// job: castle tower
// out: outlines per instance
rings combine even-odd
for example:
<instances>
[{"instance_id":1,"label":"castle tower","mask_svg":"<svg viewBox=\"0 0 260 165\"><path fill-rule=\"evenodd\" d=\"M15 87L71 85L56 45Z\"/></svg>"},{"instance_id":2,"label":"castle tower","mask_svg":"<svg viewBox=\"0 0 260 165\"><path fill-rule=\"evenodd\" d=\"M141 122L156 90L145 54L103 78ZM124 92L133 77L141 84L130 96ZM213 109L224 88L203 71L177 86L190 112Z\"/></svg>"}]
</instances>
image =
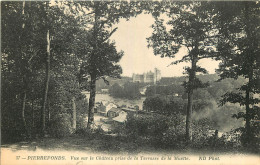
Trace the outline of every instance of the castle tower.
<instances>
[{"instance_id":1,"label":"castle tower","mask_svg":"<svg viewBox=\"0 0 260 165\"><path fill-rule=\"evenodd\" d=\"M159 81L161 80L161 71L159 69L155 68L154 71L154 84L155 84Z\"/></svg>"}]
</instances>

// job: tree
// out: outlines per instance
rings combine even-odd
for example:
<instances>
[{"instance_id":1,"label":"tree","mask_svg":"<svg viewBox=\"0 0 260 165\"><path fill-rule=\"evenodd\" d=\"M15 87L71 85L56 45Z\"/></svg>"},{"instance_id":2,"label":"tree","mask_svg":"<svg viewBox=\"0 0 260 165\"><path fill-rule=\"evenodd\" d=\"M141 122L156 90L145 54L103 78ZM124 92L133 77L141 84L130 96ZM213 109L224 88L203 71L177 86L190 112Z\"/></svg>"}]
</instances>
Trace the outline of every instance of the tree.
<instances>
[{"instance_id":1,"label":"tree","mask_svg":"<svg viewBox=\"0 0 260 165\"><path fill-rule=\"evenodd\" d=\"M81 66L81 73L88 75L90 79L90 83L89 85L90 91L88 121L88 128L91 128L94 120L94 110L96 87L96 81L102 78L107 83L106 76L109 76L115 78L119 78L122 71L121 67L117 64L123 55L123 51L119 52L116 50L115 43L109 40L110 36L118 29L113 27L114 24L119 22L119 18L128 18L136 13L132 4L132 6L127 2L117 2L95 1L93 2L78 2L78 4L84 13L85 18L90 20L90 24L86 24L88 25L84 28L87 28L89 33L84 35L85 40L81 40L85 48L80 52L83 62Z\"/></svg>"},{"instance_id":2,"label":"tree","mask_svg":"<svg viewBox=\"0 0 260 165\"><path fill-rule=\"evenodd\" d=\"M260 11L260 2L238 2L234 3L226 2L215 2L214 5L216 15L215 22L219 29L218 46L217 48L219 57L222 61L219 66L220 79L231 78L237 79L240 77L244 77L247 82L240 87L238 92L228 92L222 96L221 104L223 105L227 102L234 103L239 103L241 106L245 106L246 112L235 115L238 118L244 118L246 122L245 127L246 138L244 142L249 143L254 133L251 122L252 119L259 119L259 106L256 105L259 103L259 97L254 97L259 94L260 88L259 83L260 79L259 75L260 71L259 52L260 54L260 34L259 30L260 24L260 19L259 15Z\"/></svg>"},{"instance_id":3,"label":"tree","mask_svg":"<svg viewBox=\"0 0 260 165\"><path fill-rule=\"evenodd\" d=\"M172 96L161 96L163 95L159 96L147 97L143 103L143 110L145 110L149 112L151 111L155 112L159 114L169 115L184 114L185 105L184 100L183 100L180 98L176 98Z\"/></svg>"},{"instance_id":4,"label":"tree","mask_svg":"<svg viewBox=\"0 0 260 165\"><path fill-rule=\"evenodd\" d=\"M45 55L43 59L45 66L45 75L42 105L41 119L42 123L41 122L42 135L44 136L46 132L46 113L49 91L49 86L51 75L51 71L56 68L52 69L53 65L51 63L55 65L59 64L58 60L60 60L62 56L68 58L70 52L72 54L71 47L67 45L73 41L73 33L67 33L72 31L72 29L76 31L78 25L75 21L74 16L66 15L63 8L65 4L61 4L61 8L56 4L51 6L50 2L32 2L29 8L31 12L38 11L37 18L41 20L40 23L35 20L31 20L31 23L36 24L38 28L36 33L41 35L38 40L39 42L34 45L37 47L40 45L45 45L40 48L41 50L41 54ZM63 44L58 43L58 41L62 41ZM45 44L39 44L43 42ZM64 62L63 65L67 65Z\"/></svg>"},{"instance_id":5,"label":"tree","mask_svg":"<svg viewBox=\"0 0 260 165\"><path fill-rule=\"evenodd\" d=\"M37 71L41 68L41 63L39 59L42 59L39 55L41 44L37 47L33 44L37 43L35 35L36 35L39 26L34 26L35 20L42 21L38 16L39 20L35 19L38 15L33 15L31 8L33 8L34 10L39 9L32 4L24 1L25 2L6 2L2 3L2 12L3 16L2 23L3 36L2 53L5 54L4 61L5 65L3 68L4 77L9 84L3 84L16 90L15 94L17 98L17 96L22 96L22 114L23 126L26 131L27 136L28 135L28 131L25 112L26 106L27 101L30 96L30 87L35 76ZM40 38L40 34L36 37ZM17 101L19 102L19 98Z\"/></svg>"},{"instance_id":6,"label":"tree","mask_svg":"<svg viewBox=\"0 0 260 165\"><path fill-rule=\"evenodd\" d=\"M109 89L109 94L114 97L123 97L124 95L124 91L122 87L117 83L113 84Z\"/></svg>"},{"instance_id":7,"label":"tree","mask_svg":"<svg viewBox=\"0 0 260 165\"><path fill-rule=\"evenodd\" d=\"M139 90L140 86L139 82L135 83L131 82L127 82L123 85L124 87L124 94L126 98L133 99L140 98L141 96L141 94Z\"/></svg>"},{"instance_id":8,"label":"tree","mask_svg":"<svg viewBox=\"0 0 260 165\"><path fill-rule=\"evenodd\" d=\"M164 19L160 19L160 14L155 11L153 15L155 15L155 24L151 26L154 30L152 36L148 38L148 47L152 47L155 55L159 55L162 57L167 57L174 58L176 53L178 52L181 47L185 47L189 54L184 55L181 60L175 61L170 64L177 64L181 62L190 62L191 66L185 68L186 72L188 75L188 82L184 82L184 86L188 95L188 101L186 121L186 137L188 144L192 138L191 118L192 110L193 94L193 90L207 86L207 83L202 83L196 76L196 72L207 73L205 69L201 67L197 64L199 60L206 58L210 58L214 57L212 53L215 51L213 46L215 42L214 37L215 32L209 12L207 10L207 2L164 2L160 8L160 10L164 12L168 20L165 26Z\"/></svg>"},{"instance_id":9,"label":"tree","mask_svg":"<svg viewBox=\"0 0 260 165\"><path fill-rule=\"evenodd\" d=\"M79 100L81 96L75 75L77 75L79 60L72 53L72 46L74 35L78 30L77 21L73 15L65 14L63 8L65 4L60 5L52 5L48 6L45 2L1 2L2 21L1 19L3 36L2 41L2 80L3 78L2 89L3 94L1 108L6 116L2 118L8 124L4 124L5 130L13 130L18 137L24 133L29 134L36 128L45 127L46 123L45 118L50 119L51 109L57 110L57 105L64 105L63 99L59 99L50 96L62 96L62 94L55 95L60 92L64 92L64 87L66 83L70 84L66 90L69 91L67 96L71 101L73 95ZM46 84L42 83L47 72L44 66L48 58L48 65L49 79L48 88L52 89L51 93L43 89ZM65 75L71 79L60 79ZM46 13L46 4L48 7L48 16ZM40 109L37 107L43 107L43 101L46 107ZM48 110L48 115L40 115L44 113ZM59 83L52 83L59 80L63 80ZM47 44L49 52L47 54ZM59 91L53 89L63 89ZM22 123L24 128L20 128ZM51 40L51 42L46 42Z\"/></svg>"},{"instance_id":10,"label":"tree","mask_svg":"<svg viewBox=\"0 0 260 165\"><path fill-rule=\"evenodd\" d=\"M128 82L124 83L124 84L122 88L118 83L113 84L110 88L109 90L109 94L114 97L122 98L133 99L140 98L141 96L141 92L140 94L139 87L140 89L139 83Z\"/></svg>"}]
</instances>

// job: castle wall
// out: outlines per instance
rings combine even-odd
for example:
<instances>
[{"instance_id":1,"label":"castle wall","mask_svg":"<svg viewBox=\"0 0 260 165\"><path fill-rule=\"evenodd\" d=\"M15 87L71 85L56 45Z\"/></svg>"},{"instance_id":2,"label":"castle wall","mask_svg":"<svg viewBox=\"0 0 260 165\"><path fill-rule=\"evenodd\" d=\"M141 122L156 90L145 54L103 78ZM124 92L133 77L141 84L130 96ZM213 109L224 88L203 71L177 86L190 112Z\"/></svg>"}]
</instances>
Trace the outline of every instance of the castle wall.
<instances>
[{"instance_id":1,"label":"castle wall","mask_svg":"<svg viewBox=\"0 0 260 165\"><path fill-rule=\"evenodd\" d=\"M161 80L161 71L159 69L155 68L154 71L154 72L149 71L149 72L142 74L133 74L133 82L149 83L152 83L157 84L155 83Z\"/></svg>"}]
</instances>

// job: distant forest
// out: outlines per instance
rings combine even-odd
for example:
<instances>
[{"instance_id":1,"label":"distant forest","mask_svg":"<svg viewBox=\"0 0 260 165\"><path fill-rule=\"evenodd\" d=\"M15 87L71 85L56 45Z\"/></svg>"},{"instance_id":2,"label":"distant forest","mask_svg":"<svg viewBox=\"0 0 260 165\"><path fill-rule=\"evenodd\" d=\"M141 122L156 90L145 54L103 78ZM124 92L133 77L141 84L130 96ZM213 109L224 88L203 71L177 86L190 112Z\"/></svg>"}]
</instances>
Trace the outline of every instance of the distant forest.
<instances>
[{"instance_id":1,"label":"distant forest","mask_svg":"<svg viewBox=\"0 0 260 165\"><path fill-rule=\"evenodd\" d=\"M183 76L179 77L162 77L161 81L157 84L149 84L133 83L130 78L123 78L113 82L110 86L104 84L103 88L108 87L109 89L109 94L114 97L119 98L137 99L141 97L141 95L138 89L144 86L149 85L145 93L146 98L144 102L142 107L143 111L153 112L155 113L167 115L181 115L185 116L186 111L187 107L187 95L183 86L183 83L186 79L187 78ZM242 120L238 120L234 118L230 118L237 113L243 111L239 104L234 105L228 104L222 107L220 105L221 96L222 96L227 92L236 92L240 86L246 82L246 80L242 78L238 78L237 80L231 79L226 79L222 81L217 81L220 77L216 74L210 74L208 75L197 75L204 83L208 82L210 85L206 88L195 90L193 98L194 99L193 108L193 118L196 120L205 119L209 119L210 122L207 124L213 129L217 129L221 131L229 131L238 128L242 126ZM121 83L125 81L124 85Z\"/></svg>"},{"instance_id":2,"label":"distant forest","mask_svg":"<svg viewBox=\"0 0 260 165\"><path fill-rule=\"evenodd\" d=\"M105 83L102 79L98 80L97 79L96 86L97 91L101 91L101 89L109 89L109 87L116 83L120 85L120 86L124 86L122 85L127 82L132 82L132 77L122 76L121 78L117 79L109 77L107 77L109 84ZM178 77L162 77L159 83L157 84L163 85L167 85L179 83L183 83L183 80L184 82L186 78L185 76L182 76ZM203 80L201 81L215 81L219 79L219 76L216 74L209 74L207 75L199 75L197 76Z\"/></svg>"}]
</instances>

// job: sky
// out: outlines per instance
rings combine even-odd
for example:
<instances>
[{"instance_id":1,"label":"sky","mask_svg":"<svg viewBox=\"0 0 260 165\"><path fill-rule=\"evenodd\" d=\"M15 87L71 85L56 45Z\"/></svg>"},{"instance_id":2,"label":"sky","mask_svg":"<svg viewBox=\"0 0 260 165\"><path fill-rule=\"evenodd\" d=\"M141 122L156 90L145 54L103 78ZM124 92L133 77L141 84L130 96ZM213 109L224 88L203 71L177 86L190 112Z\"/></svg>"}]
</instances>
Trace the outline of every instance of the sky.
<instances>
[{"instance_id":1,"label":"sky","mask_svg":"<svg viewBox=\"0 0 260 165\"><path fill-rule=\"evenodd\" d=\"M123 50L125 55L121 58L120 64L123 70L122 76L127 76L131 77L133 73L141 74L149 71L153 71L155 67L161 70L162 77L169 77L182 76L184 71L183 67L191 65L188 63L181 63L177 65L173 65L169 66L171 62L176 60L181 59L182 56L186 54L186 48L181 48L179 52L176 54L176 58L162 58L153 54L153 49L147 47L147 42L146 38L150 37L152 33L153 29L151 27L154 21L151 15L146 14L142 14L132 18L128 21L123 19L115 26L119 29L112 35L111 39L116 42L116 46L118 51ZM218 62L208 59L204 60L200 60L198 64L207 69L211 73L215 73L215 69L218 67Z\"/></svg>"}]
</instances>

